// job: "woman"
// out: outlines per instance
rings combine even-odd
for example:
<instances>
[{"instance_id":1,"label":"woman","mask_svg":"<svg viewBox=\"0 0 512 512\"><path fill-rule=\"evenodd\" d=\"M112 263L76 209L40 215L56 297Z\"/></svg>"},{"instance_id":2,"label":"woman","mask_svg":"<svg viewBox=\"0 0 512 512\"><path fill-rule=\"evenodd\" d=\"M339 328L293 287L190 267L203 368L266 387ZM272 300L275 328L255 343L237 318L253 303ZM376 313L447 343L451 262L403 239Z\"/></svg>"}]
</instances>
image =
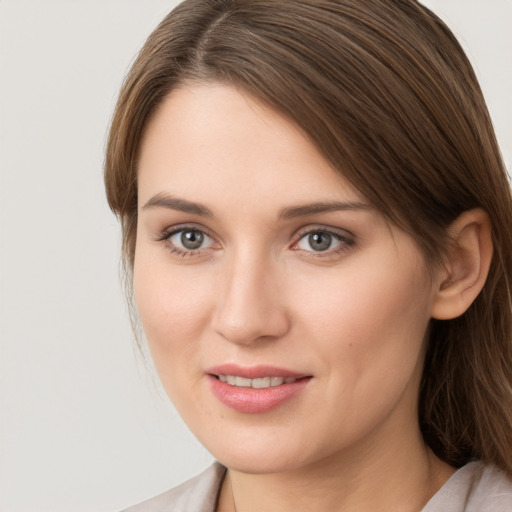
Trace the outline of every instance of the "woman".
<instances>
[{"instance_id":1,"label":"woman","mask_svg":"<svg viewBox=\"0 0 512 512\"><path fill-rule=\"evenodd\" d=\"M451 33L439 19L415 0L217 0L187 0L170 13L148 39L124 83L112 122L104 171L109 204L122 221L125 268L155 365L167 393L195 435L219 462L197 478L132 510L257 511L265 510L414 511L512 510L512 288L511 193L485 104L471 66Z\"/></svg>"}]
</instances>

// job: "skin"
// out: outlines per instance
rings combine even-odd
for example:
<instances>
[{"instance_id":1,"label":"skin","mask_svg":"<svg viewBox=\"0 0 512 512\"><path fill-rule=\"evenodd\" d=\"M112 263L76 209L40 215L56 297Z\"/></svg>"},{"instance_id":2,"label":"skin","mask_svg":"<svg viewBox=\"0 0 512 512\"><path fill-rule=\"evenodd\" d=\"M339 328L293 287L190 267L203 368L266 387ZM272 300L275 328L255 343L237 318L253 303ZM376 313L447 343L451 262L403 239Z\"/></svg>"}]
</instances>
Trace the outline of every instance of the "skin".
<instances>
[{"instance_id":1,"label":"skin","mask_svg":"<svg viewBox=\"0 0 512 512\"><path fill-rule=\"evenodd\" d=\"M291 122L232 87L218 84L193 85L172 91L147 125L141 145L138 176L139 212L134 270L135 298L158 374L169 396L193 433L219 461L231 469L220 496L219 510L233 510L233 496L239 511L268 510L419 511L454 471L435 457L423 443L417 420L417 403L427 328L434 309L439 310L439 284L447 275L430 275L420 252L411 237L388 223L339 173L335 172L301 131ZM224 405L212 394L206 369L225 362L246 366L269 364L313 376L302 392L275 409L261 414L240 413ZM180 254L181 233L167 236L179 228L204 232L204 243L196 250ZM312 213L289 210L314 203L345 203L344 209ZM325 237L325 231L333 233L328 250L316 251L308 237L313 231ZM185 204L161 200L165 196L208 207L210 215L179 209Z\"/></svg>"}]
</instances>

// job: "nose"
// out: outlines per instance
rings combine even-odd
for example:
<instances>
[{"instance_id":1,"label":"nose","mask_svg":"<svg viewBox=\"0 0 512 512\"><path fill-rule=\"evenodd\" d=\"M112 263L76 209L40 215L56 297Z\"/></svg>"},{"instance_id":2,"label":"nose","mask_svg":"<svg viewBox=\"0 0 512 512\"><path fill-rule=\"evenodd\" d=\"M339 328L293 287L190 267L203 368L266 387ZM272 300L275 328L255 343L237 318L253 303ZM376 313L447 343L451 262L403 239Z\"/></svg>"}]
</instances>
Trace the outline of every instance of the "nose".
<instances>
[{"instance_id":1,"label":"nose","mask_svg":"<svg viewBox=\"0 0 512 512\"><path fill-rule=\"evenodd\" d=\"M246 254L235 258L225 266L212 323L213 329L224 338L233 343L247 345L257 341L274 340L286 334L290 327L290 319L285 303L283 286L279 274L278 264L264 257L253 254Z\"/></svg>"}]
</instances>

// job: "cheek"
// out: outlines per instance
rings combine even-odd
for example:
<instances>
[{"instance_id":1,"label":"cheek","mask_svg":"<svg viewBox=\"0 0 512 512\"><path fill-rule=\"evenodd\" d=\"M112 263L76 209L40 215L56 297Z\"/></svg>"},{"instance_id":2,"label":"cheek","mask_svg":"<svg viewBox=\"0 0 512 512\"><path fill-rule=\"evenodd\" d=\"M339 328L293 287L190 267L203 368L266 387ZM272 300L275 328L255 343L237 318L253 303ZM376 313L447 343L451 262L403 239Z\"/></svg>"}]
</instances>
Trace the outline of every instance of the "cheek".
<instances>
[{"instance_id":1,"label":"cheek","mask_svg":"<svg viewBox=\"0 0 512 512\"><path fill-rule=\"evenodd\" d=\"M301 305L302 314L296 316L303 319L310 339L315 339L319 350L324 352L324 359L333 371L332 379L343 379L344 384L350 387L385 379L392 381L411 374L416 366L421 355L424 337L430 317L429 297L430 291L425 272L413 261L406 265L399 266L391 259L387 261L384 253L380 259L355 265L347 268L337 274L315 281L315 288L311 287L311 279L305 279L295 295L303 298Z\"/></svg>"},{"instance_id":2,"label":"cheek","mask_svg":"<svg viewBox=\"0 0 512 512\"><path fill-rule=\"evenodd\" d=\"M310 340L318 366L318 373L324 377L323 399L334 407L317 414L310 427L325 428L332 432L332 443L354 442L369 432L394 410L401 410L403 415L415 414L417 395L423 360L423 340L429 322L428 287L423 273L414 266L391 272L387 271L388 265L378 265L375 260L372 266L368 265L332 276L328 279L317 279L314 288L304 280L302 290L296 289L297 296L308 297L301 304L301 315L304 338Z\"/></svg>"},{"instance_id":3,"label":"cheek","mask_svg":"<svg viewBox=\"0 0 512 512\"><path fill-rule=\"evenodd\" d=\"M164 256L160 258L146 258L142 249L136 256L134 268L134 278L133 285L136 304L155 366L162 380L166 380L166 374L174 372L177 367L182 368L188 367L194 355L199 349L199 342L208 319L211 300L208 290L212 287L207 285L203 277L191 267L178 267L169 265Z\"/></svg>"},{"instance_id":4,"label":"cheek","mask_svg":"<svg viewBox=\"0 0 512 512\"><path fill-rule=\"evenodd\" d=\"M190 407L190 403L198 402L200 397L200 383L203 375L200 369L201 351L204 329L206 324L209 299L203 282L189 272L176 271L164 263L148 265L137 265L137 259L134 271L134 295L153 363L164 389L183 417L187 418L193 411Z\"/></svg>"},{"instance_id":5,"label":"cheek","mask_svg":"<svg viewBox=\"0 0 512 512\"><path fill-rule=\"evenodd\" d=\"M413 263L400 268L396 261L388 263L384 260L381 265L373 261L367 263L357 261L357 265L348 265L342 271L310 276L304 273L293 295L300 298L300 302L304 315L317 320L316 325L331 331L331 335L350 332L355 340L360 337L358 334L385 327L386 332L390 329L399 331L411 328L418 322L422 323L430 317L429 304L430 292L424 272Z\"/></svg>"}]
</instances>

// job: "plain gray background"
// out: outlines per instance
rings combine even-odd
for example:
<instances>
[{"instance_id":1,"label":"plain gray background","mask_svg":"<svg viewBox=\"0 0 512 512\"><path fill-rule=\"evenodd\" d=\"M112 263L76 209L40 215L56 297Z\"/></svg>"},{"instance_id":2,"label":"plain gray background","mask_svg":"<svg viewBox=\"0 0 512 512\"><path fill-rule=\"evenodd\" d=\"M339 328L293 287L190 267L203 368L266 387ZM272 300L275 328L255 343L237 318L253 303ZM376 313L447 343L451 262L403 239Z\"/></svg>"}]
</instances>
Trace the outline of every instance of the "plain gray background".
<instances>
[{"instance_id":1,"label":"plain gray background","mask_svg":"<svg viewBox=\"0 0 512 512\"><path fill-rule=\"evenodd\" d=\"M134 55L152 29L177 2L159 0L0 0L0 512L104 512L117 510L158 493L195 474L210 463L211 457L189 434L134 347L118 277L119 228L105 203L102 179L102 165L106 131L120 83ZM463 42L480 78L509 168L512 149L512 1L508 0L432 0L424 1L443 17Z\"/></svg>"}]
</instances>

